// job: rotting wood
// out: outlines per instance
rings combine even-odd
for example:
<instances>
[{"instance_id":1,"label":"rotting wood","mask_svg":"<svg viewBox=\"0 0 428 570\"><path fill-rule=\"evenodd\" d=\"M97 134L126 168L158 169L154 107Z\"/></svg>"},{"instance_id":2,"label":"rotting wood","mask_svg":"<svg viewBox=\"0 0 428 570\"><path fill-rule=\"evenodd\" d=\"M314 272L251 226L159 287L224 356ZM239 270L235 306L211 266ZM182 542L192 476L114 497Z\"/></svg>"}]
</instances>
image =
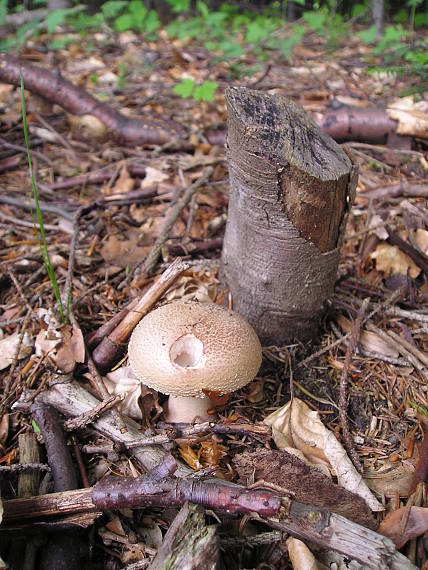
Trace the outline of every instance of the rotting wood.
<instances>
[{"instance_id":1,"label":"rotting wood","mask_svg":"<svg viewBox=\"0 0 428 570\"><path fill-rule=\"evenodd\" d=\"M186 502L172 523L165 536L156 556L150 565L148 570L216 570L219 556L219 545L215 527L205 525L203 508Z\"/></svg>"},{"instance_id":2,"label":"rotting wood","mask_svg":"<svg viewBox=\"0 0 428 570\"><path fill-rule=\"evenodd\" d=\"M34 434L30 433L24 433L19 435L18 442L19 442L20 462L22 464L29 464L33 463L38 464L40 461L40 454L38 444ZM38 494L40 479L40 474L37 470L33 470L28 473L20 473L18 481L18 496L23 498L36 495Z\"/></svg>"},{"instance_id":3,"label":"rotting wood","mask_svg":"<svg viewBox=\"0 0 428 570\"><path fill-rule=\"evenodd\" d=\"M357 179L357 169L339 146L319 129L302 108L287 98L241 88L230 88L225 92L228 108L228 154L231 190L222 261L223 277L232 295L233 307L253 325L263 344L283 344L297 339L301 340L316 337L318 324L324 311L327 298L332 294L340 255L339 249L348 213L354 198Z\"/></svg>"}]
</instances>

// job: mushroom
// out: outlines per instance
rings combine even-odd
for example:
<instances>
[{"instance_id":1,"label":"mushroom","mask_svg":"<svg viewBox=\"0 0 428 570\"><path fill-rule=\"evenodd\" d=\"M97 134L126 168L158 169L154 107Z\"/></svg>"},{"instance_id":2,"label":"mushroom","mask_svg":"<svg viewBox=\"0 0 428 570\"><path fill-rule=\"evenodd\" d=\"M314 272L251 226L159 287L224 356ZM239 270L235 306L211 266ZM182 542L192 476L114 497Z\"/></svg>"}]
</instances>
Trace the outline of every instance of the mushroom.
<instances>
[{"instance_id":1,"label":"mushroom","mask_svg":"<svg viewBox=\"0 0 428 570\"><path fill-rule=\"evenodd\" d=\"M142 383L170 396L165 420L174 423L209 419L208 412L210 402L205 392L213 391L221 393L229 393L246 385L257 375L262 359L262 354L260 342L254 330L239 314L217 305L192 302L176 301L160 307L146 315L135 328L129 343L128 353L131 369Z\"/></svg>"}]
</instances>

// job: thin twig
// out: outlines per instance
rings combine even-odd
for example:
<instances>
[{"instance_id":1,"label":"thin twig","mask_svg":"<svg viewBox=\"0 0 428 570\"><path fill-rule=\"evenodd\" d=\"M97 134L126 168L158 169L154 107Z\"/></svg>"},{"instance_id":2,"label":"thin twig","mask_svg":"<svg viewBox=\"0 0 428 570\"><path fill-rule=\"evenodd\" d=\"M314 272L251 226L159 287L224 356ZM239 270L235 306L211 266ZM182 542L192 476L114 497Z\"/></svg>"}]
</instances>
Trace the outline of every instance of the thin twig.
<instances>
[{"instance_id":1,"label":"thin twig","mask_svg":"<svg viewBox=\"0 0 428 570\"><path fill-rule=\"evenodd\" d=\"M365 298L361 306L358 315L352 325L350 333L350 340L347 347L345 358L340 381L339 404L339 416L342 426L342 430L345 446L352 461L360 473L362 473L362 467L350 433L347 415L347 394L348 374L354 352L357 346L360 335L362 320L369 303L369 298Z\"/></svg>"}]
</instances>

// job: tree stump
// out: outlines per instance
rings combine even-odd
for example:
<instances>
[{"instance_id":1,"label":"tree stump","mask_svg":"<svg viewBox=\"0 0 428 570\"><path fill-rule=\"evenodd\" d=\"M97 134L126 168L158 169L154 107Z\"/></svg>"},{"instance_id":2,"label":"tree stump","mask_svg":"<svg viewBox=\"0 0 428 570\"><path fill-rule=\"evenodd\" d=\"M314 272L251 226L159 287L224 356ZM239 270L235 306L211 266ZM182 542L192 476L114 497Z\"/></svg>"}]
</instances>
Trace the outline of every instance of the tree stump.
<instances>
[{"instance_id":1,"label":"tree stump","mask_svg":"<svg viewBox=\"0 0 428 570\"><path fill-rule=\"evenodd\" d=\"M347 217L354 198L358 175L358 170L338 144L320 130L300 106L285 97L243 88L229 88L226 92L228 111L228 136L227 140L230 181L230 201L222 257L222 276L232 295L233 307L252 324L264 344L283 344L298 340L303 341L315 337L328 297L332 294L340 255L340 244L344 231Z\"/></svg>"}]
</instances>

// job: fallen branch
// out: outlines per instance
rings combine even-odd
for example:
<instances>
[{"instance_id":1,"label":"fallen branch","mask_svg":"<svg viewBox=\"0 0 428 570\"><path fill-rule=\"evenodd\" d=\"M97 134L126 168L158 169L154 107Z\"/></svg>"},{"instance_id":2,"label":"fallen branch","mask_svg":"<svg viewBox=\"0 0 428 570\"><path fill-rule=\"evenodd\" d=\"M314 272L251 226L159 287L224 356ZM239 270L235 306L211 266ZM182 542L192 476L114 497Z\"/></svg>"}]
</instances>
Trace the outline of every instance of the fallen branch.
<instances>
[{"instance_id":1,"label":"fallen branch","mask_svg":"<svg viewBox=\"0 0 428 570\"><path fill-rule=\"evenodd\" d=\"M168 455L162 464L145 476L137 478L113 477L104 479L93 488L30 498L4 501L4 524L14 523L18 520L26 521L63 514L90 512L107 509L177 506L190 502L226 514L250 515L271 527L288 532L298 538L309 541L323 548L334 550L362 563L368 568L400 570L415 568L408 559L396 551L392 542L387 538L324 509L317 508L297 502L266 489L249 489L220 480L205 482L193 479L175 479L170 474L175 470L174 459Z\"/></svg>"},{"instance_id":2,"label":"fallen branch","mask_svg":"<svg viewBox=\"0 0 428 570\"><path fill-rule=\"evenodd\" d=\"M103 339L93 352L92 357L94 362L99 370L103 373L107 372L115 362L117 362L123 354L126 347L124 344L137 324L169 288L182 272L189 266L178 257L141 298L136 303L132 302L128 307L122 318L117 326L108 336Z\"/></svg>"},{"instance_id":3,"label":"fallen branch","mask_svg":"<svg viewBox=\"0 0 428 570\"><path fill-rule=\"evenodd\" d=\"M22 72L25 88L30 91L62 107L68 112L78 116L91 115L98 119L117 135L120 141L132 144L151 144L161 145L176 137L184 136L184 129L179 125L171 121L139 120L125 116L118 111L99 101L82 89L75 86L60 75L35 66L3 53L0 56L0 81L18 86L20 85L20 72Z\"/></svg>"}]
</instances>

